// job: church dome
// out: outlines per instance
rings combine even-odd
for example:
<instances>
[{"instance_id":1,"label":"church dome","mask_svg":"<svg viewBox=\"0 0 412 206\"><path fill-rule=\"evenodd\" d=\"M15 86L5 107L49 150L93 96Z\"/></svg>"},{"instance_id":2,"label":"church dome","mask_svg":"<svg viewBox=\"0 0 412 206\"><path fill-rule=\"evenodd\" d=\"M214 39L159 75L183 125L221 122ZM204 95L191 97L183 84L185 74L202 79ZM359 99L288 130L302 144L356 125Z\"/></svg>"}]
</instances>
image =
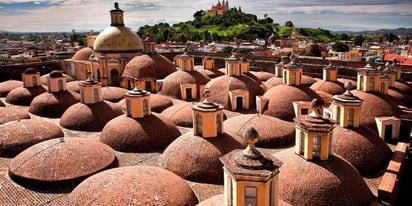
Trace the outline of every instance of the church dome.
<instances>
[{"instance_id":1,"label":"church dome","mask_svg":"<svg viewBox=\"0 0 412 206\"><path fill-rule=\"evenodd\" d=\"M76 52L71 59L74 60L78 60L82 61L89 60L89 58L93 53L93 49L89 48L90 47L86 47L84 48L83 48Z\"/></svg>"},{"instance_id":2,"label":"church dome","mask_svg":"<svg viewBox=\"0 0 412 206\"><path fill-rule=\"evenodd\" d=\"M90 177L85 180L74 189L68 196L66 205L70 206L81 205L147 205L158 206L169 205L173 206L194 205L198 203L196 196L190 187L188 183L176 175L166 170L157 167L149 166L125 166L104 171Z\"/></svg>"},{"instance_id":3,"label":"church dome","mask_svg":"<svg viewBox=\"0 0 412 206\"><path fill-rule=\"evenodd\" d=\"M9 80L0 83L0 97L6 97L9 92L14 89L19 87L23 87L23 83L22 81L14 80Z\"/></svg>"},{"instance_id":4,"label":"church dome","mask_svg":"<svg viewBox=\"0 0 412 206\"><path fill-rule=\"evenodd\" d=\"M174 72L167 76L163 81L163 85L161 89L158 93L164 95L179 99L181 99L180 85L183 84L189 84L206 85L206 84L210 79L209 77L205 76L199 72L195 70L189 71L184 71L181 70Z\"/></svg>"},{"instance_id":5,"label":"church dome","mask_svg":"<svg viewBox=\"0 0 412 206\"><path fill-rule=\"evenodd\" d=\"M57 118L61 116L65 111L68 108L72 105L80 102L80 94L72 91L66 90L68 91L63 91L52 93L46 92L39 95L34 98L31 103L29 108L29 112L43 117Z\"/></svg>"},{"instance_id":6,"label":"church dome","mask_svg":"<svg viewBox=\"0 0 412 206\"><path fill-rule=\"evenodd\" d=\"M170 60L163 56L158 54L141 54L143 55L136 56L128 62L122 75L125 76L130 76L136 78L142 78L149 77L157 79L161 79L172 73L176 71L176 67L174 65Z\"/></svg>"},{"instance_id":7,"label":"church dome","mask_svg":"<svg viewBox=\"0 0 412 206\"><path fill-rule=\"evenodd\" d=\"M138 35L130 29L126 27L122 26L110 26L101 32L96 38L93 49L97 52L104 52L108 53L112 52L131 53L141 52L143 48L142 41Z\"/></svg>"},{"instance_id":8,"label":"church dome","mask_svg":"<svg viewBox=\"0 0 412 206\"><path fill-rule=\"evenodd\" d=\"M319 80L311 85L310 88L313 90L317 92L320 91L328 93L332 95L341 94L345 92L344 84L340 82L338 82Z\"/></svg>"},{"instance_id":9,"label":"church dome","mask_svg":"<svg viewBox=\"0 0 412 206\"><path fill-rule=\"evenodd\" d=\"M192 127L193 125L193 118L192 103L186 102L182 102L169 107L162 112L162 115L168 119L174 122L177 126L188 127Z\"/></svg>"},{"instance_id":10,"label":"church dome","mask_svg":"<svg viewBox=\"0 0 412 206\"><path fill-rule=\"evenodd\" d=\"M17 108L13 107L3 107L1 106L2 102L0 99L0 125L4 123L16 120L25 119L30 119L30 116L26 109Z\"/></svg>"},{"instance_id":11,"label":"church dome","mask_svg":"<svg viewBox=\"0 0 412 206\"><path fill-rule=\"evenodd\" d=\"M10 103L11 104L18 105L29 106L33 99L37 96L47 91L43 86L39 86L37 87L31 87L27 88L23 87L19 87L12 90L7 94L6 98L6 102Z\"/></svg>"},{"instance_id":12,"label":"church dome","mask_svg":"<svg viewBox=\"0 0 412 206\"><path fill-rule=\"evenodd\" d=\"M266 81L271 78L275 76L275 74L269 72L263 71L250 71L251 74L255 76L255 77L261 81Z\"/></svg>"}]
</instances>

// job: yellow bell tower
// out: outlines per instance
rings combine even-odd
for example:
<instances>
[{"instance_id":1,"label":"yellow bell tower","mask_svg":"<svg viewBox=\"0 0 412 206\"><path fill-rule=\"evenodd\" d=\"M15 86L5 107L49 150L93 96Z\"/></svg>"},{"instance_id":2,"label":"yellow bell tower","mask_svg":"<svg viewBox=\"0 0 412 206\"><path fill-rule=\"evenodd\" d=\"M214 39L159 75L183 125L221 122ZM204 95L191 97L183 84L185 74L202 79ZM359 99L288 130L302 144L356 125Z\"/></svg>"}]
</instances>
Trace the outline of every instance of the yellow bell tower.
<instances>
[{"instance_id":1,"label":"yellow bell tower","mask_svg":"<svg viewBox=\"0 0 412 206\"><path fill-rule=\"evenodd\" d=\"M352 127L356 128L359 127L360 121L361 107L363 100L355 96L350 92L353 87L350 81L347 81L344 86L346 90L345 94L339 95L334 95L332 98L332 105L331 103L332 111L332 117L341 127L345 128Z\"/></svg>"},{"instance_id":2,"label":"yellow bell tower","mask_svg":"<svg viewBox=\"0 0 412 206\"><path fill-rule=\"evenodd\" d=\"M251 205L258 206L279 206L279 169L282 163L270 154L261 153L256 149L254 144L259 141L259 136L256 130L252 126L246 133L244 139L248 145L246 149L242 150L240 149L234 150L220 158L220 159L224 166L224 206L247 206Z\"/></svg>"},{"instance_id":3,"label":"yellow bell tower","mask_svg":"<svg viewBox=\"0 0 412 206\"><path fill-rule=\"evenodd\" d=\"M283 67L283 84L285 84L291 86L295 85L297 86L301 85L302 71L302 67L298 64L296 63L297 57L297 56L293 54L290 56L291 62Z\"/></svg>"},{"instance_id":4,"label":"yellow bell tower","mask_svg":"<svg viewBox=\"0 0 412 206\"><path fill-rule=\"evenodd\" d=\"M294 119L295 123L296 133L296 139L295 144L296 154L301 155L304 159L309 160L317 159L320 160L327 160L332 153L332 131L335 126L335 122L333 120L322 118L322 102L314 98L311 103L311 108L312 112L308 115L304 115L300 117Z\"/></svg>"}]
</instances>

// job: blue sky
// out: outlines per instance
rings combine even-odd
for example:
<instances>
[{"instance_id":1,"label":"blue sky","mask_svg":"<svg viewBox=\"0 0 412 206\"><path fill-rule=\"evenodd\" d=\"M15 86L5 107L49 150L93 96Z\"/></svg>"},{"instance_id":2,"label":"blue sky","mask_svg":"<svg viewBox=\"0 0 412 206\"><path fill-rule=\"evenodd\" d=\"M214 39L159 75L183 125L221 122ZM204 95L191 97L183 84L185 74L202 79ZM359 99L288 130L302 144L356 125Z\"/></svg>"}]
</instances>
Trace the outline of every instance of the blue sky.
<instances>
[{"instance_id":1,"label":"blue sky","mask_svg":"<svg viewBox=\"0 0 412 206\"><path fill-rule=\"evenodd\" d=\"M373 30L384 28L392 29L401 27L412 28L412 0L399 1L385 0L337 0L333 1L319 0L229 0L229 7L241 7L244 12L256 14L260 19L266 14L276 22L282 24L290 19L298 27L307 27L322 28L334 31L348 30L352 31ZM113 8L113 1L67 0L50 0L46 1L36 0L0 0L0 30L32 32L70 31L74 29L78 31L87 31L91 29L99 32L110 25L109 11ZM189 0L119 0L120 6L125 12L125 25L136 31L139 27L147 24L152 25L156 23L165 22L171 24L193 19L193 15L196 11L209 9L212 4L216 4L218 0L203 0L199 1Z\"/></svg>"}]
</instances>

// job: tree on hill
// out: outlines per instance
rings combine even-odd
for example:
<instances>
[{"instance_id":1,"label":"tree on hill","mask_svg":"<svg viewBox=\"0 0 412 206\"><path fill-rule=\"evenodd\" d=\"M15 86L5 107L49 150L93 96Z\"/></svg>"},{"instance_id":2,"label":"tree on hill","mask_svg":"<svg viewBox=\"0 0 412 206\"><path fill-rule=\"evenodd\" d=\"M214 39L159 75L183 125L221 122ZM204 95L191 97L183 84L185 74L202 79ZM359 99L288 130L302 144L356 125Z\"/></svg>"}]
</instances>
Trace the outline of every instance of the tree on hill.
<instances>
[{"instance_id":1,"label":"tree on hill","mask_svg":"<svg viewBox=\"0 0 412 206\"><path fill-rule=\"evenodd\" d=\"M294 27L294 25L292 21L286 21L285 23L285 27Z\"/></svg>"},{"instance_id":2,"label":"tree on hill","mask_svg":"<svg viewBox=\"0 0 412 206\"><path fill-rule=\"evenodd\" d=\"M338 41L332 46L332 47L334 51L339 52L348 52L349 50L349 46L346 44L342 42Z\"/></svg>"},{"instance_id":3,"label":"tree on hill","mask_svg":"<svg viewBox=\"0 0 412 206\"><path fill-rule=\"evenodd\" d=\"M312 44L311 46L310 44L310 49L308 55L309 56L313 56L320 57L321 55L321 50L319 45L317 44Z\"/></svg>"},{"instance_id":4,"label":"tree on hill","mask_svg":"<svg viewBox=\"0 0 412 206\"><path fill-rule=\"evenodd\" d=\"M365 40L365 37L362 35L356 35L353 40L355 45L359 46L363 46L362 45Z\"/></svg>"}]
</instances>

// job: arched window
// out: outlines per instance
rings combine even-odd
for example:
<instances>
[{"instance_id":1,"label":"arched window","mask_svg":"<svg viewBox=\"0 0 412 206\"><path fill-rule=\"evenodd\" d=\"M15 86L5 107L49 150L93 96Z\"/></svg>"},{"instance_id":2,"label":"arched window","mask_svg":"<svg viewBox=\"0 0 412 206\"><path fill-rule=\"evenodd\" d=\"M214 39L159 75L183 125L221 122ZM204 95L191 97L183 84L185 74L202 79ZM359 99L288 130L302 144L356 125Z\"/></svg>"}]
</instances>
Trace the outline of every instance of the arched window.
<instances>
[{"instance_id":1,"label":"arched window","mask_svg":"<svg viewBox=\"0 0 412 206\"><path fill-rule=\"evenodd\" d=\"M364 78L362 74L360 77L360 81L359 85L360 83L360 88L358 89L363 90Z\"/></svg>"},{"instance_id":2,"label":"arched window","mask_svg":"<svg viewBox=\"0 0 412 206\"><path fill-rule=\"evenodd\" d=\"M339 123L340 123L341 111L341 110L340 106L337 106L336 113L336 122Z\"/></svg>"},{"instance_id":3,"label":"arched window","mask_svg":"<svg viewBox=\"0 0 412 206\"><path fill-rule=\"evenodd\" d=\"M354 109L352 108L351 107L348 111L348 126L353 126L354 124Z\"/></svg>"},{"instance_id":4,"label":"arched window","mask_svg":"<svg viewBox=\"0 0 412 206\"><path fill-rule=\"evenodd\" d=\"M196 135L201 136L202 136L202 132L203 134L202 129L203 125L202 124L202 116L200 114L196 114Z\"/></svg>"},{"instance_id":5,"label":"arched window","mask_svg":"<svg viewBox=\"0 0 412 206\"><path fill-rule=\"evenodd\" d=\"M221 133L222 131L222 115L218 113L216 117L216 122L217 134Z\"/></svg>"},{"instance_id":6,"label":"arched window","mask_svg":"<svg viewBox=\"0 0 412 206\"><path fill-rule=\"evenodd\" d=\"M148 106L148 101L149 100L145 99L143 101L143 113L144 117L146 115L148 115L148 109L149 111Z\"/></svg>"},{"instance_id":7,"label":"arched window","mask_svg":"<svg viewBox=\"0 0 412 206\"><path fill-rule=\"evenodd\" d=\"M296 83L296 73L295 72L291 72L291 85L295 85Z\"/></svg>"},{"instance_id":8,"label":"arched window","mask_svg":"<svg viewBox=\"0 0 412 206\"><path fill-rule=\"evenodd\" d=\"M33 86L37 86L38 85L37 81L37 77L33 75L32 78L32 82Z\"/></svg>"},{"instance_id":9,"label":"arched window","mask_svg":"<svg viewBox=\"0 0 412 206\"><path fill-rule=\"evenodd\" d=\"M63 80L59 79L58 82L58 90L61 91L63 90Z\"/></svg>"},{"instance_id":10,"label":"arched window","mask_svg":"<svg viewBox=\"0 0 412 206\"><path fill-rule=\"evenodd\" d=\"M126 101L126 111L128 116L132 116L132 113L131 100L127 98Z\"/></svg>"},{"instance_id":11,"label":"arched window","mask_svg":"<svg viewBox=\"0 0 412 206\"><path fill-rule=\"evenodd\" d=\"M98 88L94 88L93 91L94 100L95 104L97 102L99 102L99 92Z\"/></svg>"},{"instance_id":12,"label":"arched window","mask_svg":"<svg viewBox=\"0 0 412 206\"><path fill-rule=\"evenodd\" d=\"M315 135L314 139L313 140L313 157L320 158L321 148L321 136L319 135Z\"/></svg>"},{"instance_id":13,"label":"arched window","mask_svg":"<svg viewBox=\"0 0 412 206\"><path fill-rule=\"evenodd\" d=\"M299 153L300 155L304 155L305 147L305 133L302 131L300 131L300 148Z\"/></svg>"},{"instance_id":14,"label":"arched window","mask_svg":"<svg viewBox=\"0 0 412 206\"><path fill-rule=\"evenodd\" d=\"M370 78L369 85L369 91L374 91L375 89L374 90L375 82L375 78Z\"/></svg>"}]
</instances>

